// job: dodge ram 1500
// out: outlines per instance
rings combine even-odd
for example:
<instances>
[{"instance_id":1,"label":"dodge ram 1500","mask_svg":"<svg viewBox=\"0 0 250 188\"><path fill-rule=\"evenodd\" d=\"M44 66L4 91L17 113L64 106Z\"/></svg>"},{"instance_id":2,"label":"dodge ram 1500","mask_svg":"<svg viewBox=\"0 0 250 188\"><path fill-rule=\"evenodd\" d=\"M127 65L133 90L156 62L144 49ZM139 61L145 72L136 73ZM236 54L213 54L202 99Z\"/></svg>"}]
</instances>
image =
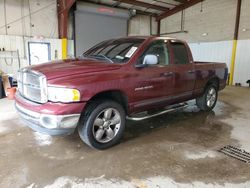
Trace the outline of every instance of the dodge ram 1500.
<instances>
[{"instance_id":1,"label":"dodge ram 1500","mask_svg":"<svg viewBox=\"0 0 250 188\"><path fill-rule=\"evenodd\" d=\"M182 107L181 103L192 99L196 99L196 103L200 110L207 111L212 110L216 104L218 92L226 86L228 70L225 63L194 62L190 49L186 42L172 38L164 37L151 37L131 37L108 40L98 44L84 53L80 57L73 59L62 60L24 68L19 70L18 75L18 89L15 99L15 106L22 119L34 130L40 132L52 135L60 135L71 134L77 129L82 140L88 145L94 148L103 149L110 147L118 143L121 138L125 128L126 119L139 120L165 113L177 108ZM138 116L139 112L152 111L156 111L156 109L161 109L157 113L145 115L144 117Z\"/></svg>"}]
</instances>

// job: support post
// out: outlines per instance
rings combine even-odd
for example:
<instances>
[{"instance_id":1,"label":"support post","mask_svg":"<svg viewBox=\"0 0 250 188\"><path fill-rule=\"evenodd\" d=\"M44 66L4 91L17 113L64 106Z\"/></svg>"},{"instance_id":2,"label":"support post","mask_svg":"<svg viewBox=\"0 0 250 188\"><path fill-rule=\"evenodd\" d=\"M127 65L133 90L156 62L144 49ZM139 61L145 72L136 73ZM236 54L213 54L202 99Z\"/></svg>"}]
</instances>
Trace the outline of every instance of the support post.
<instances>
[{"instance_id":1,"label":"support post","mask_svg":"<svg viewBox=\"0 0 250 188\"><path fill-rule=\"evenodd\" d=\"M237 49L237 44L239 28L240 19L241 11L241 6L242 0L237 0L237 7L236 20L235 24L234 39L233 43L232 56L231 61L230 70L229 85L233 85L234 73L235 64Z\"/></svg>"},{"instance_id":2,"label":"support post","mask_svg":"<svg viewBox=\"0 0 250 188\"><path fill-rule=\"evenodd\" d=\"M157 36L160 36L161 28L161 20L158 20L157 23Z\"/></svg>"},{"instance_id":3,"label":"support post","mask_svg":"<svg viewBox=\"0 0 250 188\"><path fill-rule=\"evenodd\" d=\"M77 0L57 0L57 6L58 22L58 26L59 38L62 39L62 59L66 59L67 57L67 40L68 30L67 32L68 26L68 16L70 9L76 1Z\"/></svg>"},{"instance_id":4,"label":"support post","mask_svg":"<svg viewBox=\"0 0 250 188\"><path fill-rule=\"evenodd\" d=\"M67 38L63 38L62 40L61 38L62 44L62 59L66 59L67 57L67 40L68 42Z\"/></svg>"}]
</instances>

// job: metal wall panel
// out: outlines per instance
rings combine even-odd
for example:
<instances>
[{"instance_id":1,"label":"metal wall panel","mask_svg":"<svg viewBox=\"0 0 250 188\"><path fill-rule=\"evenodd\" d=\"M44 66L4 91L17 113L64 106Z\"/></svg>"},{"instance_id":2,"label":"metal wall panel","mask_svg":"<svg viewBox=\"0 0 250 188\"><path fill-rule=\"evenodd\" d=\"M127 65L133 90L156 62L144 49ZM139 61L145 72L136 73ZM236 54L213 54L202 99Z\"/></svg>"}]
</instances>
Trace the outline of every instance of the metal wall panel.
<instances>
[{"instance_id":1,"label":"metal wall panel","mask_svg":"<svg viewBox=\"0 0 250 188\"><path fill-rule=\"evenodd\" d=\"M189 45L193 54L195 62L196 61L200 61L219 62L227 63L227 66L230 67L233 41L218 41L220 42L215 42L197 43L190 43Z\"/></svg>"},{"instance_id":2,"label":"metal wall panel","mask_svg":"<svg viewBox=\"0 0 250 188\"><path fill-rule=\"evenodd\" d=\"M245 82L250 79L250 40L239 40L238 42L237 49L235 66L234 83L240 83L244 86L248 86L249 85Z\"/></svg>"},{"instance_id":3,"label":"metal wall panel","mask_svg":"<svg viewBox=\"0 0 250 188\"><path fill-rule=\"evenodd\" d=\"M57 1L55 0L0 0L0 35L7 35L30 36L43 36L47 38L58 38L58 32L57 9ZM6 9L6 19L8 28L5 27L5 21L4 6Z\"/></svg>"},{"instance_id":4,"label":"metal wall panel","mask_svg":"<svg viewBox=\"0 0 250 188\"><path fill-rule=\"evenodd\" d=\"M157 22L156 22L154 17L150 18L149 16L143 15L135 15L137 16L133 17L129 20L129 24L128 35L131 36L142 35L146 36L151 35L156 35L157 33ZM152 26L151 31L150 33L150 25Z\"/></svg>"},{"instance_id":5,"label":"metal wall panel","mask_svg":"<svg viewBox=\"0 0 250 188\"><path fill-rule=\"evenodd\" d=\"M230 68L232 53L232 47L233 41L221 41L219 42L197 43L190 43L189 45L193 54L195 62L196 61L200 61L219 62L226 62L230 72ZM237 83L241 83L242 86L247 86L249 85L245 82L250 79L250 40L239 40L238 43L237 48L236 59L234 75L234 84Z\"/></svg>"}]
</instances>

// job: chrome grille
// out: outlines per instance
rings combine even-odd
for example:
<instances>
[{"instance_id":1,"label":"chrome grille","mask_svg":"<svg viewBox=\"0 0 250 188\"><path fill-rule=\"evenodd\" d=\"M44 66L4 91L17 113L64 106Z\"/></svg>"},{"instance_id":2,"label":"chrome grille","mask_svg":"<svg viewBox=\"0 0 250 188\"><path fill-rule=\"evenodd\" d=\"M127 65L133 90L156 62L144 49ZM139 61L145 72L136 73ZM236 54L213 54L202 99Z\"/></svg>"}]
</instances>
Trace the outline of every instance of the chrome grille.
<instances>
[{"instance_id":1,"label":"chrome grille","mask_svg":"<svg viewBox=\"0 0 250 188\"><path fill-rule=\"evenodd\" d=\"M17 76L18 84L18 90L20 94L21 95L27 99L28 99L35 102L42 103L46 103L47 101L47 84L46 77L42 74L38 72L30 70L31 69L22 69L18 71L18 78Z\"/></svg>"}]
</instances>

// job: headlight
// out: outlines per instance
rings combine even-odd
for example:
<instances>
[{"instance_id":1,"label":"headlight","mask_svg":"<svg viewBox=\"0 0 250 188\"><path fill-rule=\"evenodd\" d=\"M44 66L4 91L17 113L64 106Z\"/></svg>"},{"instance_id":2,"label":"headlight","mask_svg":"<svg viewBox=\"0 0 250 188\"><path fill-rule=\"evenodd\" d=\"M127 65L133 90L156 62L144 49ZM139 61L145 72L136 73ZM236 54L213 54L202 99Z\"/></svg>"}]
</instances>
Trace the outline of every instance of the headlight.
<instances>
[{"instance_id":1,"label":"headlight","mask_svg":"<svg viewBox=\"0 0 250 188\"><path fill-rule=\"evenodd\" d=\"M71 102L76 102L80 101L80 92L76 89L63 88L55 87L48 87L48 100L54 102L66 102L64 103Z\"/></svg>"}]
</instances>

